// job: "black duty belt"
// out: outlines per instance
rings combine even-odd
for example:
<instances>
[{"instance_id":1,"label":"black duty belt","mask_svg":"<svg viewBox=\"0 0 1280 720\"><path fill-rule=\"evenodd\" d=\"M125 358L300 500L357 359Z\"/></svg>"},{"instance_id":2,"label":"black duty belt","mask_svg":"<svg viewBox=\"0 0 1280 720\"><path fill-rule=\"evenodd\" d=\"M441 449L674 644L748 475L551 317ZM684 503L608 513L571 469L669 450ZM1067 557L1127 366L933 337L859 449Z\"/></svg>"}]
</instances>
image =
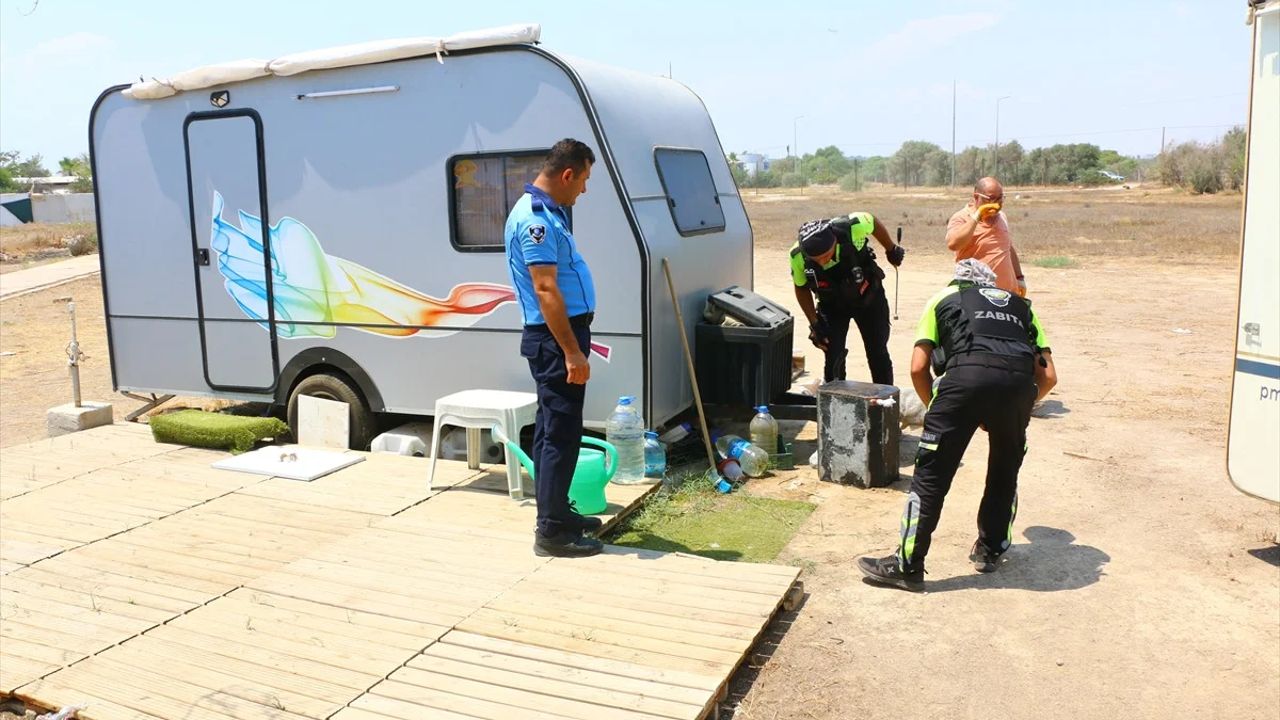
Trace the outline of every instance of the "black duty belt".
<instances>
[{"instance_id":1,"label":"black duty belt","mask_svg":"<svg viewBox=\"0 0 1280 720\"><path fill-rule=\"evenodd\" d=\"M594 312L589 312L569 317L568 320L571 327L580 327L589 328L594 319ZM549 327L543 322L538 324L529 324L524 326L526 330L541 331L549 331Z\"/></svg>"},{"instance_id":2,"label":"black duty belt","mask_svg":"<svg viewBox=\"0 0 1280 720\"><path fill-rule=\"evenodd\" d=\"M1004 370L1011 372L1032 373L1034 362L1031 356L1013 356L982 352L968 352L948 358L946 365L947 372L956 367L971 366L979 366Z\"/></svg>"}]
</instances>

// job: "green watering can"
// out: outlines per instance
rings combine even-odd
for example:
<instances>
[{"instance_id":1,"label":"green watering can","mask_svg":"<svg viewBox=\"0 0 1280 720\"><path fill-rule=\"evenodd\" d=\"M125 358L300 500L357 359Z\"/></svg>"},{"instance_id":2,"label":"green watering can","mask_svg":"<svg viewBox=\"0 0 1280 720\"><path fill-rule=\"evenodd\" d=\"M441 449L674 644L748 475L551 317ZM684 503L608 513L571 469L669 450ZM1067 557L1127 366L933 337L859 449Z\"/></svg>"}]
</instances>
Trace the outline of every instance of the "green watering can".
<instances>
[{"instance_id":1,"label":"green watering can","mask_svg":"<svg viewBox=\"0 0 1280 720\"><path fill-rule=\"evenodd\" d=\"M575 503L578 512L587 515L603 512L607 507L604 489L617 470L618 455L615 447L609 443L589 436L585 436L580 439L583 445L594 446L599 449L585 447L580 449L569 493L570 500ZM491 438L507 447L536 483L534 463L517 443L510 440L496 424L491 430Z\"/></svg>"}]
</instances>

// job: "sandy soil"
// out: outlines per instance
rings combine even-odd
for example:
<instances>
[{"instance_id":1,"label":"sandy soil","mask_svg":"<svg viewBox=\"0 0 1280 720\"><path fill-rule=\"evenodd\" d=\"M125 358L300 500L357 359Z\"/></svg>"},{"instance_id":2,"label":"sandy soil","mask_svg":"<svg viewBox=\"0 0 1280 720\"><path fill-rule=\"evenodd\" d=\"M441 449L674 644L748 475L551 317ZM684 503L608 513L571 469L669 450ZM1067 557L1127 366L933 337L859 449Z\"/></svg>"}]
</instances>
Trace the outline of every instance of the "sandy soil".
<instances>
[{"instance_id":1,"label":"sandy soil","mask_svg":"<svg viewBox=\"0 0 1280 720\"><path fill-rule=\"evenodd\" d=\"M67 347L70 341L71 326L64 298L71 298L76 304L77 336L82 354L80 374L82 399L112 402L117 421L142 404L112 392L100 279L92 276L71 283L5 300L0 305L0 447L37 440L46 436L45 416L49 408L72 401L71 381L67 364Z\"/></svg>"},{"instance_id":2,"label":"sandy soil","mask_svg":"<svg viewBox=\"0 0 1280 720\"><path fill-rule=\"evenodd\" d=\"M903 437L903 480L890 489L863 490L820 483L809 469L751 482L749 492L815 501L818 507L780 558L803 566L808 601L772 629L768 663L742 673L736 684L734 720L885 718L1276 718L1280 712L1280 509L1238 494L1225 479L1225 437L1235 302L1236 262L1229 249L1238 227L1238 199L1071 192L1052 202L1038 191L1012 223L1026 261L1048 254L1073 258L1077 269L1026 268L1033 297L1052 342L1062 382L1030 429L1030 451L1022 471L1014 550L998 574L979 577L967 561L985 466L985 437L978 434L954 483L929 561L929 592L919 595L864 585L853 566L858 555L890 551L914 458L914 435ZM79 312L85 398L115 400L118 418L137 405L111 392L99 285L96 277L0 303L0 447L43 437L45 409L70 399L65 360L67 321L57 297L74 296ZM891 192L858 198L812 189L804 196L745 194L756 232L756 290L797 310L786 276L786 248L799 221L828 211L868 209L905 225L909 255L900 276L900 315L891 342L897 378L905 384L914 326L925 299L951 276L938 222L957 206L957 194ZM851 351L850 377L866 377L865 361ZM798 336L810 368L821 367L820 355ZM806 458L812 446L801 443L796 454Z\"/></svg>"},{"instance_id":3,"label":"sandy soil","mask_svg":"<svg viewBox=\"0 0 1280 720\"><path fill-rule=\"evenodd\" d=\"M967 559L985 472L986 436L975 437L953 487L928 561L927 593L920 595L865 584L854 567L857 556L892 552L918 438L909 430L902 447L903 480L891 488L866 491L818 482L812 470L788 474L751 491L817 502L818 508L780 558L803 565L808 602L781 625L785 631L767 663L740 682L735 720L873 718L1275 718L1280 716L1280 509L1237 493L1225 477L1225 446L1235 309L1236 260L1224 256L1192 265L1173 256L1158 263L1120 257L1090 258L1087 270L1025 267L1037 311L1047 326L1061 381L1030 428L1030 450L1021 474L1015 545L998 574L978 576ZM900 316L890 340L897 381L906 385L914 326L926 298L950 278L947 253L920 244L941 241L941 229L917 238L900 275ZM785 243L757 238L756 289L799 312L785 274ZM851 350L850 377L867 378L865 360ZM806 346L807 367L821 369L821 352ZM798 437L813 438L812 426Z\"/></svg>"}]
</instances>

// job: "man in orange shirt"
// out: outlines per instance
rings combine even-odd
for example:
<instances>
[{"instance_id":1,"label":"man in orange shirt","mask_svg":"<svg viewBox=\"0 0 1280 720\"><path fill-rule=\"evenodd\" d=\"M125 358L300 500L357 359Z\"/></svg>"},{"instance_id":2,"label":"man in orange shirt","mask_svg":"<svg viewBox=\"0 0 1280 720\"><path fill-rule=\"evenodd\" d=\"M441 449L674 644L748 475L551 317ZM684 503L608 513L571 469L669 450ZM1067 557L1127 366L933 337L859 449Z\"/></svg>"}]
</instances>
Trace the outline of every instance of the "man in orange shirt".
<instances>
[{"instance_id":1,"label":"man in orange shirt","mask_svg":"<svg viewBox=\"0 0 1280 720\"><path fill-rule=\"evenodd\" d=\"M1002 185L993 177L983 177L975 186L972 200L950 218L946 238L948 248L954 252L956 262L971 258L981 261L996 273L996 287L1026 296L1026 284L1017 254L1012 244L1006 218L1001 211L1004 195Z\"/></svg>"}]
</instances>

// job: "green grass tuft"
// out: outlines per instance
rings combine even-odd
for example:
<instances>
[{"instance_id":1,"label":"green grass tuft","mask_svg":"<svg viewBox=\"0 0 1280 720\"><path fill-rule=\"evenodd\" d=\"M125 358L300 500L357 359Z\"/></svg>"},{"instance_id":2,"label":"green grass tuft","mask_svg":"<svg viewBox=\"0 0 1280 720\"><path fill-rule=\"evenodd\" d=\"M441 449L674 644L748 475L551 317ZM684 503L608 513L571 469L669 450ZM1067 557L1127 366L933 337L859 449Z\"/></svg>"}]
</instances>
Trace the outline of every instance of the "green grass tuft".
<instances>
[{"instance_id":1,"label":"green grass tuft","mask_svg":"<svg viewBox=\"0 0 1280 720\"><path fill-rule=\"evenodd\" d=\"M1045 257L1037 258L1031 262L1036 266L1045 268L1062 269L1075 267L1077 263L1072 258L1065 256L1049 256Z\"/></svg>"},{"instance_id":2,"label":"green grass tuft","mask_svg":"<svg viewBox=\"0 0 1280 720\"><path fill-rule=\"evenodd\" d=\"M288 426L281 420L271 417L246 417L188 409L151 417L149 421L154 439L159 442L218 449L227 449L236 454L252 449L255 443L266 438L278 438L288 433Z\"/></svg>"},{"instance_id":3,"label":"green grass tuft","mask_svg":"<svg viewBox=\"0 0 1280 720\"><path fill-rule=\"evenodd\" d=\"M739 490L723 496L714 491L714 476L706 472L689 476L673 493L663 490L649 499L642 508L624 522L606 541L612 544L670 552L681 551L720 560L767 562L774 560L815 506L809 503L756 497Z\"/></svg>"}]
</instances>

